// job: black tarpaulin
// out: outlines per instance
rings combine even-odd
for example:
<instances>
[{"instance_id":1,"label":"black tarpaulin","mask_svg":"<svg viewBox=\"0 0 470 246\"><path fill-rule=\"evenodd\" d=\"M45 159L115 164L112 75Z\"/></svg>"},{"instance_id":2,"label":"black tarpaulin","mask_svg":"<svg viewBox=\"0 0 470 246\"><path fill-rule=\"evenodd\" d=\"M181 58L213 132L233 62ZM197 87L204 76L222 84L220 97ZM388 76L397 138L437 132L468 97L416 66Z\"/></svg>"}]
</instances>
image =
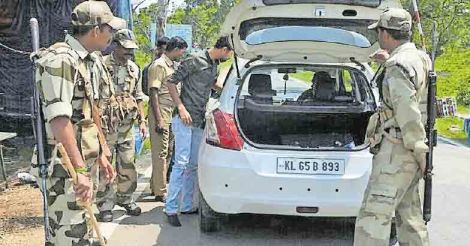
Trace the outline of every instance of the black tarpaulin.
<instances>
[{"instance_id":1,"label":"black tarpaulin","mask_svg":"<svg viewBox=\"0 0 470 246\"><path fill-rule=\"evenodd\" d=\"M64 31L70 28L70 16L73 9L76 5L83 1L61 0L2 0L0 3L0 43L7 46L20 51L31 52L32 48L29 22L30 18L34 17L38 19L40 32L40 47L47 47L58 41L62 41L64 37ZM31 97L33 93L32 72L32 65L28 54L19 53L0 46L0 116L28 118L31 111ZM116 13L118 8L119 0L107 0L111 8Z\"/></svg>"}]
</instances>

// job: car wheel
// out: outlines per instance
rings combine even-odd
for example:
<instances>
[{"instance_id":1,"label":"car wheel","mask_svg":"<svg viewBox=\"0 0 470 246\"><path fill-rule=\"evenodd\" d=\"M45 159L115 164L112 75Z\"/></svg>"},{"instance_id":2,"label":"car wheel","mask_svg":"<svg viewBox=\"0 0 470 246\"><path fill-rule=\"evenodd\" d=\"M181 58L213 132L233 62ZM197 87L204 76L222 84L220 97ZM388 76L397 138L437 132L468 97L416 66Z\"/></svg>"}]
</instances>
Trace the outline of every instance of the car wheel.
<instances>
[{"instance_id":1,"label":"car wheel","mask_svg":"<svg viewBox=\"0 0 470 246\"><path fill-rule=\"evenodd\" d=\"M203 197L202 193L200 191L199 194L199 223L200 231L204 233L215 232L220 231L221 227L221 215L216 212L212 210Z\"/></svg>"}]
</instances>

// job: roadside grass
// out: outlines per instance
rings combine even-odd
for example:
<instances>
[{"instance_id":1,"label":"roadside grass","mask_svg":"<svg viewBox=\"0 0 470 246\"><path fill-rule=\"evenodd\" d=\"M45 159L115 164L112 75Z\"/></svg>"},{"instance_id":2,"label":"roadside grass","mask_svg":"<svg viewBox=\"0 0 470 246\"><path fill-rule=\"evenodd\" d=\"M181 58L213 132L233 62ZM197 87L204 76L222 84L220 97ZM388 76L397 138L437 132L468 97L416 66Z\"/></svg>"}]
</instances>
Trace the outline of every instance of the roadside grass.
<instances>
[{"instance_id":1,"label":"roadside grass","mask_svg":"<svg viewBox=\"0 0 470 246\"><path fill-rule=\"evenodd\" d=\"M301 71L303 72L292 73L288 75L291 77L300 80L308 84L309 84L313 83L311 82L313 77L313 72L309 71Z\"/></svg>"},{"instance_id":2,"label":"roadside grass","mask_svg":"<svg viewBox=\"0 0 470 246\"><path fill-rule=\"evenodd\" d=\"M462 114L466 114L469 115L470 113L470 106L462 105L458 104L457 107L457 111Z\"/></svg>"},{"instance_id":3,"label":"roadside grass","mask_svg":"<svg viewBox=\"0 0 470 246\"><path fill-rule=\"evenodd\" d=\"M442 136L453 140L457 140L458 142L465 143L468 145L470 145L467 141L467 136L463 129L463 119L462 119L458 117L448 117L444 118L440 118L436 120L436 125L437 133ZM456 130L451 131L450 129L454 127L458 129Z\"/></svg>"},{"instance_id":4,"label":"roadside grass","mask_svg":"<svg viewBox=\"0 0 470 246\"><path fill-rule=\"evenodd\" d=\"M438 130L438 134L444 137L452 139L461 142L465 143L470 146L467 140L467 134L464 130L464 121L462 118L454 116L456 117L452 117L438 118L436 121L436 129ZM470 108L467 106L458 104L457 107L457 112L464 115L470 115ZM451 127L457 128L457 130L450 131Z\"/></svg>"}]
</instances>

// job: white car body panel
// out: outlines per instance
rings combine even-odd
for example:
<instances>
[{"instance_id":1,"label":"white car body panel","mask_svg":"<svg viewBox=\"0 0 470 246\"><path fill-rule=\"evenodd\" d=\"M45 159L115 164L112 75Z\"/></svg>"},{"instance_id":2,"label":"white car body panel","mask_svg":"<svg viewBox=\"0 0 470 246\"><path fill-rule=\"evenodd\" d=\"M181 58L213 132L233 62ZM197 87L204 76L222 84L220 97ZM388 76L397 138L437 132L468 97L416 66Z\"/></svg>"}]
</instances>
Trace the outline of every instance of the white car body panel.
<instances>
[{"instance_id":1,"label":"white car body panel","mask_svg":"<svg viewBox=\"0 0 470 246\"><path fill-rule=\"evenodd\" d=\"M372 160L372 156L367 149L355 151L315 151L258 149L245 142L242 151L229 150L217 147L203 141L200 148L199 159L199 185L203 196L210 207L217 212L227 214L238 214L242 213L311 216L344 217L355 217L359 210L364 192L370 175ZM309 158L338 158L345 159L346 168L344 175L314 175L276 174L276 165L278 157ZM226 113L234 114L237 95L239 85L234 68L229 75L223 91L219 100L211 99L208 105L208 109L212 110L216 108ZM319 207L318 213L297 213L296 208L300 206ZM365 76L370 80L373 76L371 68L366 64ZM338 66L347 66L359 69L356 64L327 64ZM252 66L271 64L282 64L280 63L255 62ZM248 69L240 65L242 78ZM240 60L241 64L245 64L246 60ZM321 64L308 64L312 65L323 65Z\"/></svg>"}]
</instances>

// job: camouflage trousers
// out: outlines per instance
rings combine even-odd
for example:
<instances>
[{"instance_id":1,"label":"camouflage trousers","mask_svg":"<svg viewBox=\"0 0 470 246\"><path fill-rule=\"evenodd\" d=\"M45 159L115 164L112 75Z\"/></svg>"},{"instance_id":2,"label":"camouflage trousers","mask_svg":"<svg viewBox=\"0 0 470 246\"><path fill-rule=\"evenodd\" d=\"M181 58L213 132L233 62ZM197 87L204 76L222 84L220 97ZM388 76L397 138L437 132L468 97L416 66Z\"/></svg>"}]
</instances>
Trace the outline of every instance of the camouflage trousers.
<instances>
[{"instance_id":1,"label":"camouflage trousers","mask_svg":"<svg viewBox=\"0 0 470 246\"><path fill-rule=\"evenodd\" d=\"M132 196L137 187L137 174L135 164L135 152L134 133L133 128L134 124L134 120L129 119L125 119L118 127L117 133L107 134L107 142L113 154L113 159L115 159L115 168L117 175L115 180L115 184L106 184L105 179L100 179L97 195L97 206L100 211L108 211L114 208L115 203L122 204L129 204L133 202Z\"/></svg>"},{"instance_id":2,"label":"camouflage trousers","mask_svg":"<svg viewBox=\"0 0 470 246\"><path fill-rule=\"evenodd\" d=\"M92 239L93 234L91 222L86 211L77 205L75 193L73 186L72 180L68 174L62 166L60 158L56 156L51 159L48 172L49 176L46 180L47 195L49 215L50 230L51 236L50 241L46 243L46 246L68 246L77 245L84 246L90 245L97 240ZM97 167L95 164L96 158L86 160L90 173L90 178L93 183L93 193L95 198L97 187L98 176ZM38 171L36 155L36 149L33 156L32 169L31 173L38 177L38 184L42 183L38 175ZM41 191L44 190L40 185Z\"/></svg>"},{"instance_id":3,"label":"camouflage trousers","mask_svg":"<svg viewBox=\"0 0 470 246\"><path fill-rule=\"evenodd\" d=\"M421 203L419 193L419 182L422 176L415 158L412 152L404 148L403 144L393 144L387 139L383 139L378 153L374 156L373 161L372 173L365 193L363 203L356 221L354 244L356 246L388 246L391 228L392 217L396 215L396 224L399 242L401 246L416 246L429 245L428 232L422 217Z\"/></svg>"}]
</instances>

